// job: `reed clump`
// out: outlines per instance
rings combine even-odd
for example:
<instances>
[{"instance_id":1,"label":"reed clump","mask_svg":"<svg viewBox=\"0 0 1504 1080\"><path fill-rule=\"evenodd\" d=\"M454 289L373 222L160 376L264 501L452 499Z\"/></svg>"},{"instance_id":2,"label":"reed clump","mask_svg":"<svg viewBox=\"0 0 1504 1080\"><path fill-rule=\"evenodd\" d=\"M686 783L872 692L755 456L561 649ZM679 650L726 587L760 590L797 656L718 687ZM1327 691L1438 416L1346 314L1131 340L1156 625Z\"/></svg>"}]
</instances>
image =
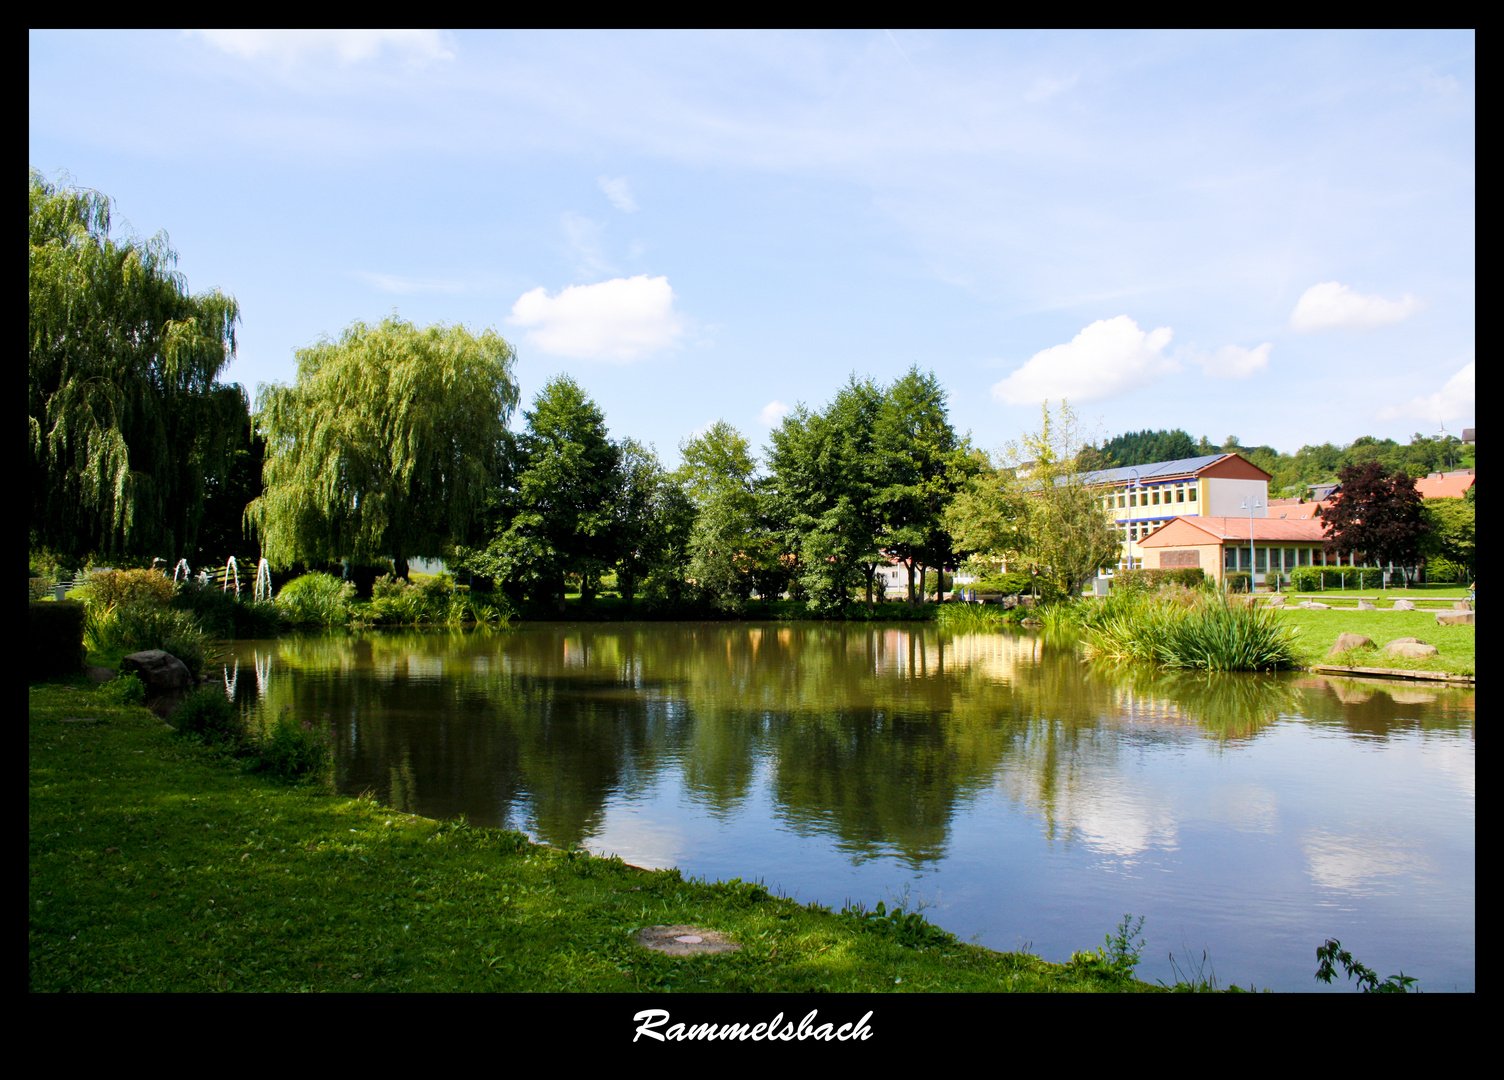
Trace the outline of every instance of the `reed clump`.
<instances>
[{"instance_id":1,"label":"reed clump","mask_svg":"<svg viewBox=\"0 0 1504 1080\"><path fill-rule=\"evenodd\" d=\"M1156 663L1164 667L1214 671L1272 670L1299 666L1294 641L1297 632L1273 611L1229 602L1225 595L1186 589L1128 596L1082 627L1082 643L1088 655Z\"/></svg>"}]
</instances>

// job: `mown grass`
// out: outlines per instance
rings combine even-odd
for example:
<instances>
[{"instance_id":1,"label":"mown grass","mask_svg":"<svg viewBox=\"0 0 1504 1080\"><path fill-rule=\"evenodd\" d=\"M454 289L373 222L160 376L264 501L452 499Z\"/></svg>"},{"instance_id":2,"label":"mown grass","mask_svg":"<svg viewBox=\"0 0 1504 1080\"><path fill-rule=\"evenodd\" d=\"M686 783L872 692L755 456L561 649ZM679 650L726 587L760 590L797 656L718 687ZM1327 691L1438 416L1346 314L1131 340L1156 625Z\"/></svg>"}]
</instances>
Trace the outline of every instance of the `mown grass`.
<instances>
[{"instance_id":1,"label":"mown grass","mask_svg":"<svg viewBox=\"0 0 1504 1080\"><path fill-rule=\"evenodd\" d=\"M742 881L712 883L531 844L520 833L419 819L378 805L238 771L231 758L172 731L153 714L82 686L46 685L30 689L29 984L32 991L591 991L913 992L938 991L1116 992L1158 990L1095 963L1051 964L1024 953L1001 953L962 943L910 913L834 912L799 904ZM711 928L742 944L740 953L677 959L636 947L631 937L638 928L669 923Z\"/></svg>"},{"instance_id":2,"label":"mown grass","mask_svg":"<svg viewBox=\"0 0 1504 1080\"><path fill-rule=\"evenodd\" d=\"M1475 626L1439 626L1433 612L1384 610L1360 611L1352 609L1311 610L1298 608L1272 612L1277 618L1298 631L1294 640L1297 657L1302 666L1321 664L1352 667L1371 667L1475 675ZM1381 649L1390 642L1401 637L1414 637L1439 649L1434 656L1410 659L1385 654ZM1341 633L1357 633L1372 639L1376 648L1351 650L1330 659L1327 655Z\"/></svg>"}]
</instances>

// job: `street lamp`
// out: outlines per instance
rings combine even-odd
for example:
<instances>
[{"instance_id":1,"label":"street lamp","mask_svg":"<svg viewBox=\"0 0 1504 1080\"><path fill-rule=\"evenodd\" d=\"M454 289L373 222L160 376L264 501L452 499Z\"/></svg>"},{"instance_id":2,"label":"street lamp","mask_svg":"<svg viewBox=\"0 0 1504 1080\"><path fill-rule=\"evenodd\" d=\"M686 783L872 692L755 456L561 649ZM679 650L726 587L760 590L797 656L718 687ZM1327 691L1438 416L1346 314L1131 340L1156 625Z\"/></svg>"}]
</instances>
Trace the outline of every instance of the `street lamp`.
<instances>
[{"instance_id":1,"label":"street lamp","mask_svg":"<svg viewBox=\"0 0 1504 1080\"><path fill-rule=\"evenodd\" d=\"M1246 499L1241 503L1241 508L1249 511L1250 527L1250 593L1253 593L1255 568L1254 553L1254 541L1253 518L1255 509L1263 508L1264 504L1258 501L1256 495L1251 501Z\"/></svg>"}]
</instances>

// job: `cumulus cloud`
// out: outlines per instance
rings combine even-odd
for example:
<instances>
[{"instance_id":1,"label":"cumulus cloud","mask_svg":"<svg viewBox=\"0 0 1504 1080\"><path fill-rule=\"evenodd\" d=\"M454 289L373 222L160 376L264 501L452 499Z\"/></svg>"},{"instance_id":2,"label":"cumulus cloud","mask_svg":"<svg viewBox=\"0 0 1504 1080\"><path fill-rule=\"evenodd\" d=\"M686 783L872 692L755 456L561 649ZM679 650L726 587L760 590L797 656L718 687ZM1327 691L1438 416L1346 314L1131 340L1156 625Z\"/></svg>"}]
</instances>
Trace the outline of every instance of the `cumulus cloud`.
<instances>
[{"instance_id":1,"label":"cumulus cloud","mask_svg":"<svg viewBox=\"0 0 1504 1080\"><path fill-rule=\"evenodd\" d=\"M587 286L569 286L553 297L541 286L522 295L513 306L510 323L525 329L527 341L542 352L564 356L615 361L632 361L673 345L684 332L683 319L673 310L674 296L666 277L640 276L617 278Z\"/></svg>"},{"instance_id":2,"label":"cumulus cloud","mask_svg":"<svg viewBox=\"0 0 1504 1080\"><path fill-rule=\"evenodd\" d=\"M211 44L225 52L247 59L271 58L285 63L300 60L309 55L333 55L343 64L373 59L388 49L407 60L421 62L453 59L453 54L446 48L441 33L436 30L332 30L310 29L286 30L213 29L194 31Z\"/></svg>"},{"instance_id":3,"label":"cumulus cloud","mask_svg":"<svg viewBox=\"0 0 1504 1080\"><path fill-rule=\"evenodd\" d=\"M635 212L638 207L625 177L611 178L603 176L598 178L599 187L614 207L624 212Z\"/></svg>"},{"instance_id":4,"label":"cumulus cloud","mask_svg":"<svg viewBox=\"0 0 1504 1080\"><path fill-rule=\"evenodd\" d=\"M778 425L791 410L790 406L774 399L761 409L760 418L763 424L770 427Z\"/></svg>"},{"instance_id":5,"label":"cumulus cloud","mask_svg":"<svg viewBox=\"0 0 1504 1080\"><path fill-rule=\"evenodd\" d=\"M1066 398L1072 401L1090 401L1131 390L1179 368L1175 362L1161 353L1174 333L1170 327L1161 327L1146 333L1127 315L1091 323L1069 342L1042 350L992 389L993 397L1009 404L1035 404L1051 398Z\"/></svg>"},{"instance_id":6,"label":"cumulus cloud","mask_svg":"<svg viewBox=\"0 0 1504 1080\"><path fill-rule=\"evenodd\" d=\"M1439 392L1414 398L1404 405L1384 407L1377 415L1377 419L1388 420L1403 416L1440 421L1451 419L1464 419L1475 413L1475 361L1470 361L1447 381Z\"/></svg>"},{"instance_id":7,"label":"cumulus cloud","mask_svg":"<svg viewBox=\"0 0 1504 1080\"><path fill-rule=\"evenodd\" d=\"M1223 346L1213 353L1198 357L1197 361L1201 366L1205 375L1215 378L1232 379L1245 378L1267 369L1272 343L1265 343L1253 349L1248 349L1235 345Z\"/></svg>"},{"instance_id":8,"label":"cumulus cloud","mask_svg":"<svg viewBox=\"0 0 1504 1080\"><path fill-rule=\"evenodd\" d=\"M1422 308L1423 304L1408 293L1400 301L1390 301L1376 295L1359 294L1336 281L1314 284L1301 297L1291 315L1291 327L1302 332L1329 329L1368 329L1401 321Z\"/></svg>"}]
</instances>

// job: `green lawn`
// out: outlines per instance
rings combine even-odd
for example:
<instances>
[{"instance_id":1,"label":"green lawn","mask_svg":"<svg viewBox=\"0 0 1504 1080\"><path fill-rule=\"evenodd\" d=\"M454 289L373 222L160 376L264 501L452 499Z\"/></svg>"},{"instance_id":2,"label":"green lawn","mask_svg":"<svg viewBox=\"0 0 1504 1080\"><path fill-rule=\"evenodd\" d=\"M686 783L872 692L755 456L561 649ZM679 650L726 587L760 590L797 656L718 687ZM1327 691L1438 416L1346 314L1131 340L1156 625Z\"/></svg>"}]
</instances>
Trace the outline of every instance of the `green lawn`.
<instances>
[{"instance_id":1,"label":"green lawn","mask_svg":"<svg viewBox=\"0 0 1504 1080\"><path fill-rule=\"evenodd\" d=\"M885 918L806 907L742 881L711 883L531 844L521 834L428 820L306 786L293 787L241 772L221 754L178 736L144 708L114 705L96 689L49 685L31 687L29 718L29 988L33 991L391 991L1116 992L1160 989L1111 974L1100 959L1060 965L961 943L909 912ZM740 953L675 959L635 946L632 934L641 927L678 924L713 929L742 944Z\"/></svg>"},{"instance_id":2,"label":"green lawn","mask_svg":"<svg viewBox=\"0 0 1504 1080\"><path fill-rule=\"evenodd\" d=\"M1303 665L1321 664L1446 672L1456 674L1475 675L1475 626L1440 626L1432 612L1352 609L1313 610L1296 608L1279 611L1279 617L1298 629L1296 644ZM1432 657L1409 659L1386 655L1381 650L1389 642L1401 637L1413 637L1440 650ZM1334 658L1326 656L1337 637L1344 632L1364 635L1372 640L1377 648L1353 650Z\"/></svg>"}]
</instances>

